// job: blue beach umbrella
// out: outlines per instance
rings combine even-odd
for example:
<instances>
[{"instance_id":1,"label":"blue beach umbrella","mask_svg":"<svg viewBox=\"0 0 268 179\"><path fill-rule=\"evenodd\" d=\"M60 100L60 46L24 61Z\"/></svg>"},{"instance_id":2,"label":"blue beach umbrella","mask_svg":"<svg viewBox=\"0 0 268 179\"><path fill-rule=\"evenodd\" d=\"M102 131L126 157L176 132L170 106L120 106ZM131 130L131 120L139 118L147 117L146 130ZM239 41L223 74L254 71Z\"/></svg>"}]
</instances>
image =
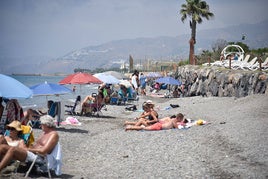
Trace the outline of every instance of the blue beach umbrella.
<instances>
[{"instance_id":1,"label":"blue beach umbrella","mask_svg":"<svg viewBox=\"0 0 268 179\"><path fill-rule=\"evenodd\" d=\"M33 93L32 92L29 88L17 80L11 77L6 75L0 74L0 97L3 97L11 99L12 98L27 98L31 97Z\"/></svg>"},{"instance_id":2,"label":"blue beach umbrella","mask_svg":"<svg viewBox=\"0 0 268 179\"><path fill-rule=\"evenodd\" d=\"M150 72L144 76L147 76L145 77L152 78L158 78L163 76L158 72Z\"/></svg>"},{"instance_id":3,"label":"blue beach umbrella","mask_svg":"<svg viewBox=\"0 0 268 179\"><path fill-rule=\"evenodd\" d=\"M30 88L32 91L34 96L41 96L58 95L65 94L73 92L72 91L72 90L64 86L52 83L43 82L45 83L38 84L30 87Z\"/></svg>"},{"instance_id":4,"label":"blue beach umbrella","mask_svg":"<svg viewBox=\"0 0 268 179\"><path fill-rule=\"evenodd\" d=\"M159 83L163 83L171 85L181 85L181 82L180 81L175 79L176 78L170 77L161 77L163 78L159 78L156 80L155 81Z\"/></svg>"},{"instance_id":5,"label":"blue beach umbrella","mask_svg":"<svg viewBox=\"0 0 268 179\"><path fill-rule=\"evenodd\" d=\"M116 84L120 83L120 80L119 80L115 77L109 74L102 73L98 73L93 75L94 76L100 80L104 83L109 84Z\"/></svg>"}]
</instances>

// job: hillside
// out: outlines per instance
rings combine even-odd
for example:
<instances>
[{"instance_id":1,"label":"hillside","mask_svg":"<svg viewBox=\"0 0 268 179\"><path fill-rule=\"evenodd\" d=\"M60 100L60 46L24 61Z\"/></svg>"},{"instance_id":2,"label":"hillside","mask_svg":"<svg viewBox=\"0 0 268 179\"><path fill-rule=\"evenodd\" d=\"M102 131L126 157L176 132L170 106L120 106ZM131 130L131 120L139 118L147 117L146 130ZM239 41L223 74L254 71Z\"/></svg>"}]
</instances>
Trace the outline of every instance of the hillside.
<instances>
[{"instance_id":1,"label":"hillside","mask_svg":"<svg viewBox=\"0 0 268 179\"><path fill-rule=\"evenodd\" d=\"M190 34L186 34L175 37L162 37L148 38L126 39L108 42L98 46L90 46L71 52L56 59L49 59L36 61L36 59L21 59L19 63L15 61L19 59L5 60L2 66L0 69L1 73L53 73L57 72L72 73L74 68L85 68L89 69L100 68L109 68L114 66L118 66L123 62L128 62L129 55L132 55L134 62L139 63L148 59L152 59L164 61L171 61L169 60L178 61L187 58L189 49L188 41ZM257 48L268 47L268 31L266 30L268 27L268 20L257 24L245 24L233 26L226 28L205 30L201 31L197 31L196 53L203 49L211 50L211 44L215 42L218 39L224 39L228 41L235 41L233 42L241 41L242 34L246 34L246 40L244 42L251 48ZM29 68L25 68L26 65Z\"/></svg>"}]
</instances>

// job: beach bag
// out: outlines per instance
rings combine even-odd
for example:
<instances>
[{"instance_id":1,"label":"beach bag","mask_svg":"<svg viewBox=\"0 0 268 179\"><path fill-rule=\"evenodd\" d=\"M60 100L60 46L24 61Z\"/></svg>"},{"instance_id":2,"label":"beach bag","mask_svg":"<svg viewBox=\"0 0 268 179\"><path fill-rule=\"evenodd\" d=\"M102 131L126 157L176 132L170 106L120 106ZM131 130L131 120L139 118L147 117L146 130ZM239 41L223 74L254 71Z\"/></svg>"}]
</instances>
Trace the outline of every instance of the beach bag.
<instances>
[{"instance_id":1,"label":"beach bag","mask_svg":"<svg viewBox=\"0 0 268 179\"><path fill-rule=\"evenodd\" d=\"M137 109L136 105L132 105L127 107L126 106L125 110L130 111L136 111Z\"/></svg>"}]
</instances>

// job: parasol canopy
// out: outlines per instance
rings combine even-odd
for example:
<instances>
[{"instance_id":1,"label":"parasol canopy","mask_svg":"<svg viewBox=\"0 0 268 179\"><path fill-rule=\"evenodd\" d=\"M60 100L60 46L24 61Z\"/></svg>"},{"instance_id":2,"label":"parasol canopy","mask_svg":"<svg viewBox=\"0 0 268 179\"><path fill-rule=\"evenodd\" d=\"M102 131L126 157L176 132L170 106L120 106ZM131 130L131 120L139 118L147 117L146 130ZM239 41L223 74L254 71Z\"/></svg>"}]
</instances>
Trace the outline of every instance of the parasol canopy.
<instances>
[{"instance_id":1,"label":"parasol canopy","mask_svg":"<svg viewBox=\"0 0 268 179\"><path fill-rule=\"evenodd\" d=\"M45 83L38 84L30 87L30 88L32 91L34 96L40 96L45 95L43 96L54 95L58 95L70 93L72 92L72 90L64 86L58 85L58 84L43 82Z\"/></svg>"},{"instance_id":2,"label":"parasol canopy","mask_svg":"<svg viewBox=\"0 0 268 179\"><path fill-rule=\"evenodd\" d=\"M119 80L115 77L111 75L103 73L99 73L92 75L99 79L104 83L109 84L117 84L121 81Z\"/></svg>"},{"instance_id":3,"label":"parasol canopy","mask_svg":"<svg viewBox=\"0 0 268 179\"><path fill-rule=\"evenodd\" d=\"M84 73L78 72L80 73L76 73L69 75L60 81L59 84L87 84L94 83L94 84L98 83L102 83L103 82L99 80L99 79L92 75L88 73Z\"/></svg>"},{"instance_id":4,"label":"parasol canopy","mask_svg":"<svg viewBox=\"0 0 268 179\"><path fill-rule=\"evenodd\" d=\"M31 90L26 86L17 80L11 77L6 75L0 74L0 97L11 98L30 98L32 95L33 94Z\"/></svg>"},{"instance_id":5,"label":"parasol canopy","mask_svg":"<svg viewBox=\"0 0 268 179\"><path fill-rule=\"evenodd\" d=\"M155 81L159 83L163 83L171 85L181 85L181 82L180 81L175 79L176 78L170 77L161 77L163 78L159 78L156 80Z\"/></svg>"}]
</instances>

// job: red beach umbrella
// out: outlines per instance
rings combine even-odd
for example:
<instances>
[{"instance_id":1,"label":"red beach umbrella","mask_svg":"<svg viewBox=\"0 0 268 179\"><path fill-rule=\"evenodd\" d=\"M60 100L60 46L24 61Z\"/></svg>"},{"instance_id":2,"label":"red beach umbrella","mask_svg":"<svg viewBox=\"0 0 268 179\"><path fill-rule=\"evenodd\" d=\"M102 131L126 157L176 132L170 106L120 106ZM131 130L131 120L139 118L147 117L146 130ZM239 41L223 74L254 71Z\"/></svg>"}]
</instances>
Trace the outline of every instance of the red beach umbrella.
<instances>
[{"instance_id":1,"label":"red beach umbrella","mask_svg":"<svg viewBox=\"0 0 268 179\"><path fill-rule=\"evenodd\" d=\"M91 83L96 84L101 83L103 82L99 80L99 79L88 73L84 73L78 72L80 73L76 73L69 75L60 81L59 84L89 84Z\"/></svg>"}]
</instances>

